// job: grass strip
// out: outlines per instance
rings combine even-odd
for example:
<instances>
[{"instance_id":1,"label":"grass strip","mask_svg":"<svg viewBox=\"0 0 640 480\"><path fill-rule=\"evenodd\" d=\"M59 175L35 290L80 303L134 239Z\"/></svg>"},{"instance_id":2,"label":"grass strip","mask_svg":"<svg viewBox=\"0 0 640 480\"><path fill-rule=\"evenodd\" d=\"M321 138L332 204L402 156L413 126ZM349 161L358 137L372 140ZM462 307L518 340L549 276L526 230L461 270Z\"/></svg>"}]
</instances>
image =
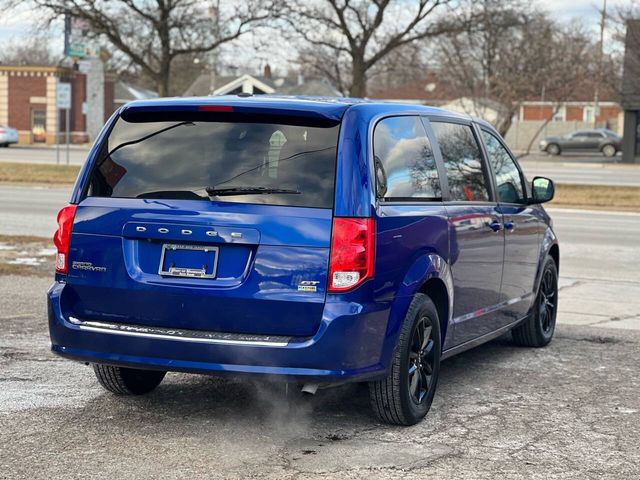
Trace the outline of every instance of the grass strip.
<instances>
[{"instance_id":1,"label":"grass strip","mask_svg":"<svg viewBox=\"0 0 640 480\"><path fill-rule=\"evenodd\" d=\"M548 205L556 207L589 208L612 210L640 211L640 187L617 186L584 185L562 184L556 184L556 191L554 200Z\"/></svg>"},{"instance_id":2,"label":"grass strip","mask_svg":"<svg viewBox=\"0 0 640 480\"><path fill-rule=\"evenodd\" d=\"M22 183L43 184L51 185L60 184L73 184L78 174L80 167L76 166L61 165L0 162L0 182Z\"/></svg>"}]
</instances>

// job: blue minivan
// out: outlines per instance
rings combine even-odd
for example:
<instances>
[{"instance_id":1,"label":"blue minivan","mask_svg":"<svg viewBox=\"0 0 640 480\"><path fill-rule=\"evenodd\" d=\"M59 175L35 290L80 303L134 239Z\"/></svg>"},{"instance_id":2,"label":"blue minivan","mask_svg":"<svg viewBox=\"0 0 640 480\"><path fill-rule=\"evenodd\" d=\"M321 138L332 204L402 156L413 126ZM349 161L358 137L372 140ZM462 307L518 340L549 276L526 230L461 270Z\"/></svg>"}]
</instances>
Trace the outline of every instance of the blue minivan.
<instances>
[{"instance_id":1,"label":"blue minivan","mask_svg":"<svg viewBox=\"0 0 640 480\"><path fill-rule=\"evenodd\" d=\"M553 199L553 181L537 176L530 185L498 133L486 122L436 108L356 100L237 96L136 101L123 107L106 123L77 179L70 202L58 215L56 277L48 293L48 317L53 352L64 357L92 364L101 386L116 394L146 394L159 385L167 371L266 376L297 384L306 392L346 382L369 382L372 408L381 421L403 425L416 424L428 411L433 399L442 360L510 331L516 344L540 348L551 341L557 313L559 249L550 218L540 204Z\"/></svg>"}]
</instances>

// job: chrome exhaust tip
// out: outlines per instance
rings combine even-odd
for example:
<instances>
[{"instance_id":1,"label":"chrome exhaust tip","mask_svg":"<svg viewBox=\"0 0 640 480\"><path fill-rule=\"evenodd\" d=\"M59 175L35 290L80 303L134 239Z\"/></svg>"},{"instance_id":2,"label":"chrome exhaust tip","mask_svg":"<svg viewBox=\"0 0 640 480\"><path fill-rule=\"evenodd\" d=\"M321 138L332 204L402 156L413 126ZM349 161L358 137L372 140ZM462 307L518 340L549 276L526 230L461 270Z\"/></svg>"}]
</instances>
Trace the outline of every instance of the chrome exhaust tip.
<instances>
[{"instance_id":1,"label":"chrome exhaust tip","mask_svg":"<svg viewBox=\"0 0 640 480\"><path fill-rule=\"evenodd\" d=\"M303 393L311 395L315 395L316 391L318 390L319 384L315 383L307 383L302 386L301 391Z\"/></svg>"}]
</instances>

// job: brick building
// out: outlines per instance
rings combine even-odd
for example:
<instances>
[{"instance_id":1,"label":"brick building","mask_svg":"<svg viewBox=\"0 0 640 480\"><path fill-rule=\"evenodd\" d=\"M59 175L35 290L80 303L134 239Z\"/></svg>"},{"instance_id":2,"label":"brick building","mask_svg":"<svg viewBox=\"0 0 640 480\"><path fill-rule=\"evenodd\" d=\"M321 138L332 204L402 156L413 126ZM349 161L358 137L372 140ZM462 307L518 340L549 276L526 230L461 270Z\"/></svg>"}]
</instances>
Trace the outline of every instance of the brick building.
<instances>
[{"instance_id":1,"label":"brick building","mask_svg":"<svg viewBox=\"0 0 640 480\"><path fill-rule=\"evenodd\" d=\"M521 105L518 119L521 121L529 121L550 120L564 122L583 122L589 124L593 124L595 111L593 100L589 101L571 101L560 104L548 101L526 101ZM603 101L598 104L599 114L596 119L597 126L610 127L617 122L622 109L618 103L613 101Z\"/></svg>"},{"instance_id":2,"label":"brick building","mask_svg":"<svg viewBox=\"0 0 640 480\"><path fill-rule=\"evenodd\" d=\"M0 65L0 125L7 125L19 130L19 144L45 143L50 144L56 143L56 131L59 124L60 141L64 143L65 121L65 114L62 110L56 115L56 90L59 82L71 82L72 99L69 115L71 143L84 143L88 141L86 114L86 103L87 93L86 88L87 76L71 68L47 66L18 66ZM105 121L114 110L114 79L106 75L104 85L104 117L101 121Z\"/></svg>"}]
</instances>

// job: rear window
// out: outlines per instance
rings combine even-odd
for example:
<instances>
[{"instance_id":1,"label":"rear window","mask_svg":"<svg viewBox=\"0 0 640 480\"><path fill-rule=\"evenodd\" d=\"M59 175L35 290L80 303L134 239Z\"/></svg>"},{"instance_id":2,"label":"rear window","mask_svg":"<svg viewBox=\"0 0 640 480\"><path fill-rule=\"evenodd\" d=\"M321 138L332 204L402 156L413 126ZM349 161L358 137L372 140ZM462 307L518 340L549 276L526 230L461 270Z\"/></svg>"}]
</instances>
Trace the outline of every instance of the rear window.
<instances>
[{"instance_id":1,"label":"rear window","mask_svg":"<svg viewBox=\"0 0 640 480\"><path fill-rule=\"evenodd\" d=\"M161 121L130 122L120 117L103 146L89 181L87 196L154 199L181 199L327 208L333 207L338 126L315 126L272 123L208 121Z\"/></svg>"}]
</instances>

